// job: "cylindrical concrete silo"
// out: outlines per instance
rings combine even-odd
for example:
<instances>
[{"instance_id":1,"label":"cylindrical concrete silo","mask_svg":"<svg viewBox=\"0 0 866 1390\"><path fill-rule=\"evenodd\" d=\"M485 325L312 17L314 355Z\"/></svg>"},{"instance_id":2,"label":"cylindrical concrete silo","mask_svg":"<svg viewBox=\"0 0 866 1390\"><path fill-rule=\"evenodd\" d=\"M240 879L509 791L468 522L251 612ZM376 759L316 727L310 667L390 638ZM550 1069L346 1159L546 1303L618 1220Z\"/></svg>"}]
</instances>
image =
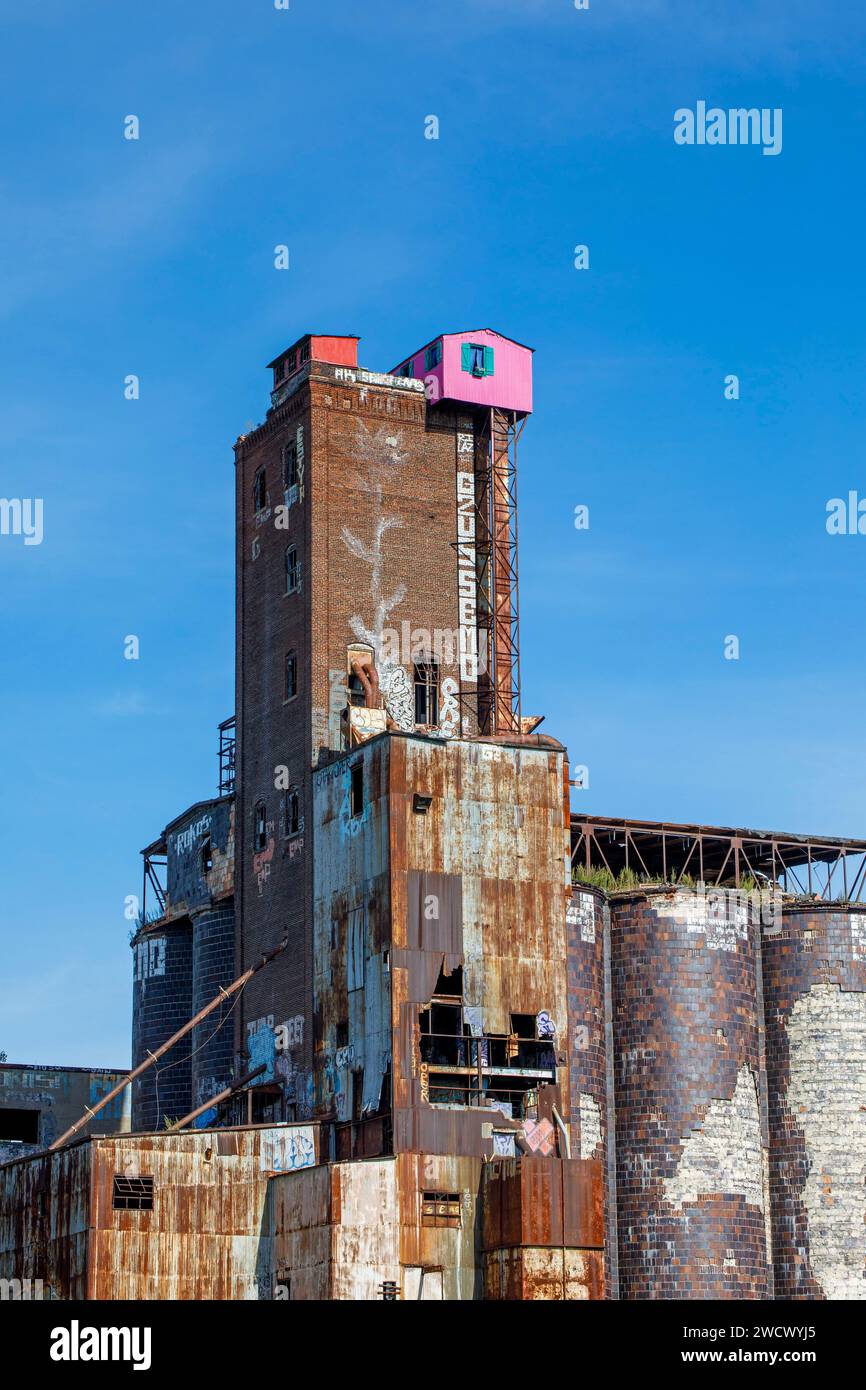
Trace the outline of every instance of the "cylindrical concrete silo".
<instances>
[{"instance_id":1,"label":"cylindrical concrete silo","mask_svg":"<svg viewBox=\"0 0 866 1390\"><path fill-rule=\"evenodd\" d=\"M611 935L619 1251L619 1290L621 1299L764 1298L771 1292L768 1246L766 1129L761 1117L761 1063L756 951L758 926L750 923L748 906L739 894L723 891L650 889L614 895L611 901Z\"/></svg>"},{"instance_id":2,"label":"cylindrical concrete silo","mask_svg":"<svg viewBox=\"0 0 866 1390\"><path fill-rule=\"evenodd\" d=\"M605 1232L612 1232L615 1207L608 1181L608 1103L606 1074L605 933L609 915L605 895L598 890L577 884L574 888L566 908L568 1021L569 1027L569 1081L571 1112L570 1131L573 1157L598 1161L602 1168L605 1196ZM615 1284L610 1245L607 1239L605 1285L609 1296Z\"/></svg>"},{"instance_id":3,"label":"cylindrical concrete silo","mask_svg":"<svg viewBox=\"0 0 866 1390\"><path fill-rule=\"evenodd\" d=\"M193 914L193 981L191 1014L197 1013L216 997L221 987L229 986L234 977L235 924L233 906L230 902L209 907ZM228 1018L233 1000L226 1000L192 1031L192 1080L193 1108L198 1106L224 1089L228 1083L233 1062L233 1020Z\"/></svg>"},{"instance_id":4,"label":"cylindrical concrete silo","mask_svg":"<svg viewBox=\"0 0 866 1390\"><path fill-rule=\"evenodd\" d=\"M190 1019L192 1015L192 928L187 917L171 922L162 922L153 927L139 930L132 942L134 964L132 1062L135 1068ZM132 1083L132 1131L162 1129L166 1115L174 1121L191 1110L190 1037L185 1037Z\"/></svg>"},{"instance_id":5,"label":"cylindrical concrete silo","mask_svg":"<svg viewBox=\"0 0 866 1390\"><path fill-rule=\"evenodd\" d=\"M791 901L781 911L779 930L765 930L763 951L770 1150L770 1189L776 1297L783 1298L866 1299L866 906Z\"/></svg>"}]
</instances>

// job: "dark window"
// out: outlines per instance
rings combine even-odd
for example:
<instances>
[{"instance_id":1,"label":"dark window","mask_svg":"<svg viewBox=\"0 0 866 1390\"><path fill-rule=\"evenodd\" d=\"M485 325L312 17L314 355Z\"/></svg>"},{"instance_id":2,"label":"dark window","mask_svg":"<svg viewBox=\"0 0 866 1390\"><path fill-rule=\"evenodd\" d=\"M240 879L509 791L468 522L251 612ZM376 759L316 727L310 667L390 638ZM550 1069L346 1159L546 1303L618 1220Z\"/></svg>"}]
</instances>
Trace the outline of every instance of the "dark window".
<instances>
[{"instance_id":1,"label":"dark window","mask_svg":"<svg viewBox=\"0 0 866 1390\"><path fill-rule=\"evenodd\" d=\"M351 809L351 815L354 817L362 814L364 806L363 764L359 762L353 765L351 769L351 785L350 789Z\"/></svg>"},{"instance_id":2,"label":"dark window","mask_svg":"<svg viewBox=\"0 0 866 1390\"><path fill-rule=\"evenodd\" d=\"M254 506L256 511L262 510L266 505L267 499L266 474L264 469L260 469L256 475L254 485Z\"/></svg>"},{"instance_id":3,"label":"dark window","mask_svg":"<svg viewBox=\"0 0 866 1390\"><path fill-rule=\"evenodd\" d=\"M461 349L461 367L463 371L470 372L473 376L481 377L494 374L494 353L493 348L477 344L463 343Z\"/></svg>"},{"instance_id":4,"label":"dark window","mask_svg":"<svg viewBox=\"0 0 866 1390\"><path fill-rule=\"evenodd\" d=\"M423 1191L422 1196L422 1225L429 1227L459 1227L461 1223L461 1207L460 1194L453 1192Z\"/></svg>"},{"instance_id":5,"label":"dark window","mask_svg":"<svg viewBox=\"0 0 866 1390\"><path fill-rule=\"evenodd\" d=\"M348 1044L348 1021L342 1021L337 1023L335 1033L335 1044L337 1049L345 1048Z\"/></svg>"},{"instance_id":6,"label":"dark window","mask_svg":"<svg viewBox=\"0 0 866 1390\"><path fill-rule=\"evenodd\" d=\"M297 485L299 480L298 473L297 444L293 440L283 447L283 469L284 485L287 490Z\"/></svg>"},{"instance_id":7,"label":"dark window","mask_svg":"<svg viewBox=\"0 0 866 1390\"><path fill-rule=\"evenodd\" d=\"M255 840L257 849L262 850L266 848L267 842L267 818L266 807L263 802L258 802L255 808Z\"/></svg>"},{"instance_id":8,"label":"dark window","mask_svg":"<svg viewBox=\"0 0 866 1390\"><path fill-rule=\"evenodd\" d=\"M286 593L296 593L300 587L300 565L296 546L289 546L286 551Z\"/></svg>"},{"instance_id":9,"label":"dark window","mask_svg":"<svg viewBox=\"0 0 866 1390\"><path fill-rule=\"evenodd\" d=\"M441 360L441 355L442 345L440 341L433 344L425 350L425 369L430 370L439 364Z\"/></svg>"},{"instance_id":10,"label":"dark window","mask_svg":"<svg viewBox=\"0 0 866 1390\"><path fill-rule=\"evenodd\" d=\"M118 1210L152 1210L154 1203L154 1177L125 1177L115 1176L113 1183L113 1209Z\"/></svg>"},{"instance_id":11,"label":"dark window","mask_svg":"<svg viewBox=\"0 0 866 1390\"><path fill-rule=\"evenodd\" d=\"M297 787L291 787L288 793L286 807L286 835L291 836L299 834L301 827L300 802L300 794Z\"/></svg>"},{"instance_id":12,"label":"dark window","mask_svg":"<svg viewBox=\"0 0 866 1390\"><path fill-rule=\"evenodd\" d=\"M202 874L206 874L213 868L213 854L211 837L207 835L202 838L201 845L201 868Z\"/></svg>"},{"instance_id":13,"label":"dark window","mask_svg":"<svg viewBox=\"0 0 866 1390\"><path fill-rule=\"evenodd\" d=\"M438 726L439 713L438 667L436 662L427 662L414 665L415 696L415 723L424 726Z\"/></svg>"},{"instance_id":14,"label":"dark window","mask_svg":"<svg viewBox=\"0 0 866 1390\"><path fill-rule=\"evenodd\" d=\"M308 339L301 344L300 351L300 361L302 364L310 360L311 349L310 340Z\"/></svg>"},{"instance_id":15,"label":"dark window","mask_svg":"<svg viewBox=\"0 0 866 1390\"><path fill-rule=\"evenodd\" d=\"M361 677L354 671L348 676L348 702L351 706L360 707L364 707L366 702L366 694Z\"/></svg>"},{"instance_id":16,"label":"dark window","mask_svg":"<svg viewBox=\"0 0 866 1390\"><path fill-rule=\"evenodd\" d=\"M275 382L281 381L287 373L288 365L288 359L282 359L277 365L275 369Z\"/></svg>"},{"instance_id":17,"label":"dark window","mask_svg":"<svg viewBox=\"0 0 866 1390\"><path fill-rule=\"evenodd\" d=\"M293 348L287 355L284 361L284 371L286 376L290 375L295 370L297 357L296 351Z\"/></svg>"},{"instance_id":18,"label":"dark window","mask_svg":"<svg viewBox=\"0 0 866 1390\"><path fill-rule=\"evenodd\" d=\"M294 698L297 694L298 687L297 678L297 658L295 652L291 652L286 656L285 671L285 700Z\"/></svg>"},{"instance_id":19,"label":"dark window","mask_svg":"<svg viewBox=\"0 0 866 1390\"><path fill-rule=\"evenodd\" d=\"M19 1142L36 1145L39 1141L39 1127L40 1109L24 1109L10 1108L0 1110L0 1140L7 1142Z\"/></svg>"},{"instance_id":20,"label":"dark window","mask_svg":"<svg viewBox=\"0 0 866 1390\"><path fill-rule=\"evenodd\" d=\"M399 375L408 378L414 378L414 359L410 359L404 366Z\"/></svg>"}]
</instances>

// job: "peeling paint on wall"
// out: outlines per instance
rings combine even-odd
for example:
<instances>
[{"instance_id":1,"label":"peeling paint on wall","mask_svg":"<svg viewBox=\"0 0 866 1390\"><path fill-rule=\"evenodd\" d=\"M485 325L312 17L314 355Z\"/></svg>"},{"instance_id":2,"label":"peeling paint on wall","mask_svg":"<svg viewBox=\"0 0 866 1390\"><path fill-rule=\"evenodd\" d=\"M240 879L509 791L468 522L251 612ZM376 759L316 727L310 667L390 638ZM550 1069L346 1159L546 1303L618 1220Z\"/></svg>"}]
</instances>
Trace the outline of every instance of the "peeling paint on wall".
<instances>
[{"instance_id":1,"label":"peeling paint on wall","mask_svg":"<svg viewBox=\"0 0 866 1390\"><path fill-rule=\"evenodd\" d=\"M790 1052L790 1081L787 1098L789 1108L804 1135L809 1169L801 1197L808 1215L810 1261L813 1275L829 1299L866 1299L866 1085L866 995L825 983L816 985L796 1002L787 1029Z\"/></svg>"},{"instance_id":2,"label":"peeling paint on wall","mask_svg":"<svg viewBox=\"0 0 866 1390\"><path fill-rule=\"evenodd\" d=\"M669 921L686 930L690 934L699 935L705 938L707 948L713 950L736 951L740 942L747 942L749 935L749 905L737 895L729 892L701 893L689 890L675 893L668 899L662 899L655 906L656 915L660 921Z\"/></svg>"},{"instance_id":3,"label":"peeling paint on wall","mask_svg":"<svg viewBox=\"0 0 866 1390\"><path fill-rule=\"evenodd\" d=\"M695 1203L710 1195L741 1195L747 1203L763 1211L762 1152L758 1101L755 1077L745 1064L739 1071L734 1095L730 1100L712 1099L701 1126L693 1129L684 1141L680 1160L674 1176L665 1180L665 1196L668 1201L681 1208L687 1203Z\"/></svg>"},{"instance_id":4,"label":"peeling paint on wall","mask_svg":"<svg viewBox=\"0 0 866 1390\"><path fill-rule=\"evenodd\" d=\"M580 1159L588 1159L594 1157L598 1148L602 1145L603 1139L601 1124L601 1112L599 1104L590 1094L581 1092L579 1098L580 1128Z\"/></svg>"}]
</instances>

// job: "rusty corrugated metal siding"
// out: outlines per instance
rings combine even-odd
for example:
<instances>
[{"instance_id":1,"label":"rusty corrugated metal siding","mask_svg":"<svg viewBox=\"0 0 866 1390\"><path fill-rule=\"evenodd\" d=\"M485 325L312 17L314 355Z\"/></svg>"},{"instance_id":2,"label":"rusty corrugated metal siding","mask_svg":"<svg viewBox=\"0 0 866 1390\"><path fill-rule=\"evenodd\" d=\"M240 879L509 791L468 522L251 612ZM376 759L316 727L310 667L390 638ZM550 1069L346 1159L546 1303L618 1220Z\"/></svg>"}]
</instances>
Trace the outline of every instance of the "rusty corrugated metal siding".
<instances>
[{"instance_id":1,"label":"rusty corrugated metal siding","mask_svg":"<svg viewBox=\"0 0 866 1390\"><path fill-rule=\"evenodd\" d=\"M96 1141L83 1141L59 1151L13 1162L0 1168L0 1279L41 1280L45 1299L84 1299L87 1289L88 1237L90 1210L91 1147Z\"/></svg>"}]
</instances>

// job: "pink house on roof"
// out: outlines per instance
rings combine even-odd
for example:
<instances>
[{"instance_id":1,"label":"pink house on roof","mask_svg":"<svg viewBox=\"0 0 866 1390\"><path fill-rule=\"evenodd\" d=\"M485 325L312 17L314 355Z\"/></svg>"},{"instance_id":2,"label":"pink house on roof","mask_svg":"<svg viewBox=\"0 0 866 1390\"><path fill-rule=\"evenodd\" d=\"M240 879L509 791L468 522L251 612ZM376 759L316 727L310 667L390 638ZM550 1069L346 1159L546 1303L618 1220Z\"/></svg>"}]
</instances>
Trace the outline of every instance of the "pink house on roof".
<instances>
[{"instance_id":1,"label":"pink house on roof","mask_svg":"<svg viewBox=\"0 0 866 1390\"><path fill-rule=\"evenodd\" d=\"M441 335L397 364L390 375L413 377L428 384L428 399L461 401L485 407L497 407L528 415L532 410L532 349L489 329L479 329Z\"/></svg>"}]
</instances>

